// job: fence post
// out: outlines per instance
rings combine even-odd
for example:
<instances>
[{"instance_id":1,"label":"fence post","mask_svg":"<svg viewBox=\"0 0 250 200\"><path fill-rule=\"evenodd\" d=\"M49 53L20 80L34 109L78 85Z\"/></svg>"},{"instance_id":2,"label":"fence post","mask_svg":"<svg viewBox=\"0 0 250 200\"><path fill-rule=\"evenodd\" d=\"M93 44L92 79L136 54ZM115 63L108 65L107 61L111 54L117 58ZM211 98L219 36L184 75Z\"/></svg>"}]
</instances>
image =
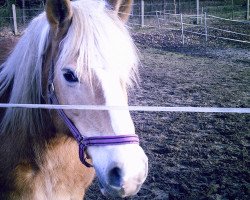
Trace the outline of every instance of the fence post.
<instances>
[{"instance_id":1,"label":"fence post","mask_svg":"<svg viewBox=\"0 0 250 200\"><path fill-rule=\"evenodd\" d=\"M196 12L197 18L196 21L197 19L196 23L199 24L199 0L196 0Z\"/></svg>"},{"instance_id":2,"label":"fence post","mask_svg":"<svg viewBox=\"0 0 250 200\"><path fill-rule=\"evenodd\" d=\"M204 11L202 6L200 17L201 17L200 20L201 24L203 24L203 15Z\"/></svg>"},{"instance_id":3,"label":"fence post","mask_svg":"<svg viewBox=\"0 0 250 200\"><path fill-rule=\"evenodd\" d=\"M14 30L14 34L17 35L18 33L17 26L16 13L16 8L14 4L12 4L12 12L13 16Z\"/></svg>"},{"instance_id":4,"label":"fence post","mask_svg":"<svg viewBox=\"0 0 250 200\"><path fill-rule=\"evenodd\" d=\"M250 0L247 0L247 20L249 20L250 19L249 15L250 17L249 10L250 4Z\"/></svg>"},{"instance_id":5,"label":"fence post","mask_svg":"<svg viewBox=\"0 0 250 200\"><path fill-rule=\"evenodd\" d=\"M174 0L174 14L177 14L177 11L176 0Z\"/></svg>"},{"instance_id":6,"label":"fence post","mask_svg":"<svg viewBox=\"0 0 250 200\"><path fill-rule=\"evenodd\" d=\"M182 41L183 46L184 44L184 29L183 20L183 16L181 12L180 16L181 22L181 29L182 33L181 35Z\"/></svg>"},{"instance_id":7,"label":"fence post","mask_svg":"<svg viewBox=\"0 0 250 200\"><path fill-rule=\"evenodd\" d=\"M141 27L144 27L144 0L141 0Z\"/></svg>"},{"instance_id":8,"label":"fence post","mask_svg":"<svg viewBox=\"0 0 250 200\"><path fill-rule=\"evenodd\" d=\"M160 28L160 22L159 18L158 11L156 11L157 22L158 24L158 28Z\"/></svg>"},{"instance_id":9,"label":"fence post","mask_svg":"<svg viewBox=\"0 0 250 200\"><path fill-rule=\"evenodd\" d=\"M234 0L231 0L232 4L231 6L232 8L231 12L232 10L231 16L232 14L232 21L234 18Z\"/></svg>"},{"instance_id":10,"label":"fence post","mask_svg":"<svg viewBox=\"0 0 250 200\"><path fill-rule=\"evenodd\" d=\"M207 14L205 11L204 15L204 19L205 31L205 35L206 43L208 38L207 33Z\"/></svg>"}]
</instances>

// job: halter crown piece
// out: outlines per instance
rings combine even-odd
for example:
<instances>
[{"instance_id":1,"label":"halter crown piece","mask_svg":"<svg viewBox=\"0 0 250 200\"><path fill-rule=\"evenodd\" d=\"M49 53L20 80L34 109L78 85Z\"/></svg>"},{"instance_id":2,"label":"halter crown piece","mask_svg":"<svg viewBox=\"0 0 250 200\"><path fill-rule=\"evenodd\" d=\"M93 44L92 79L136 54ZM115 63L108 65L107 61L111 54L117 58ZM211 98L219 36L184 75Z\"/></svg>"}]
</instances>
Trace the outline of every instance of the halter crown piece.
<instances>
[{"instance_id":1,"label":"halter crown piece","mask_svg":"<svg viewBox=\"0 0 250 200\"><path fill-rule=\"evenodd\" d=\"M129 144L133 144L133 143L137 144L139 143L139 139L137 135L122 135L106 136L84 137L79 131L74 124L67 116L63 110L64 109L57 109L58 113L71 132L74 138L75 138L79 145L79 156L82 163L87 167L94 167L86 161L87 157L85 155L86 148L89 146L105 146L110 145ZM52 62L51 67L49 71L48 82L48 100L50 104L54 104L58 105L59 103L56 95L54 86L53 82L54 78L54 62L52 59Z\"/></svg>"}]
</instances>

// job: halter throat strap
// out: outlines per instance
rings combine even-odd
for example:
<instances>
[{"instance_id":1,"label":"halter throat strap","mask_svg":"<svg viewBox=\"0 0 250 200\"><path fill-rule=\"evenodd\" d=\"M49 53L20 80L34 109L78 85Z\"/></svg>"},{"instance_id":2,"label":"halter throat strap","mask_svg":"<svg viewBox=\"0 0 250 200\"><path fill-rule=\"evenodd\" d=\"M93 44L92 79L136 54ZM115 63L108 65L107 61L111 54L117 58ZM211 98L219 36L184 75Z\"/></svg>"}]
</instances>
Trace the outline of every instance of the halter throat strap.
<instances>
[{"instance_id":1,"label":"halter throat strap","mask_svg":"<svg viewBox=\"0 0 250 200\"><path fill-rule=\"evenodd\" d=\"M86 155L85 157L85 152L88 146L105 146L110 145L131 144L139 144L139 139L137 135L120 135L108 136L104 136L86 137L81 134L74 124L67 116L63 110L64 109L58 109L57 111L59 115L69 129L76 141L78 142L79 146L79 157L82 163L87 167L94 167L86 161L87 157ZM52 59L51 67L49 71L48 82L48 100L50 104L53 104L58 105L59 103L55 91L54 82L53 84L54 76L54 62Z\"/></svg>"}]
</instances>

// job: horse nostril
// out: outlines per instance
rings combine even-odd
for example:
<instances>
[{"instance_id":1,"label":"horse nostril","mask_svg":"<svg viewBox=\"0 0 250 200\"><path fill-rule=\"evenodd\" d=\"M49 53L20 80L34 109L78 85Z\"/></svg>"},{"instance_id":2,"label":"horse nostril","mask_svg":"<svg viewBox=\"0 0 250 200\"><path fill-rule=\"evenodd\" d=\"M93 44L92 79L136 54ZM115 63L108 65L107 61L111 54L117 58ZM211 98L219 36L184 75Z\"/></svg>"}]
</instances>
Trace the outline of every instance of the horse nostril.
<instances>
[{"instance_id":1,"label":"horse nostril","mask_svg":"<svg viewBox=\"0 0 250 200\"><path fill-rule=\"evenodd\" d=\"M121 187L122 185L122 171L119 167L115 167L111 169L108 174L109 180L109 184L112 186L117 187Z\"/></svg>"}]
</instances>

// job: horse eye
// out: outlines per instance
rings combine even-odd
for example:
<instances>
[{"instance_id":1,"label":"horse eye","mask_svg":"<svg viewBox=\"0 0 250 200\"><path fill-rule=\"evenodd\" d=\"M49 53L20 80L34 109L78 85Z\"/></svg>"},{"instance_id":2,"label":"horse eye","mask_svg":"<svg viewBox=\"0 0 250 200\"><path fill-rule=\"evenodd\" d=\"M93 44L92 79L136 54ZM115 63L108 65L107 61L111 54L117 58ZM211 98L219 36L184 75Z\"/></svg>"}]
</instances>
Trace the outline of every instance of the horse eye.
<instances>
[{"instance_id":1,"label":"horse eye","mask_svg":"<svg viewBox=\"0 0 250 200\"><path fill-rule=\"evenodd\" d=\"M71 71L68 71L64 73L64 77L66 80L67 81L73 83L74 82L78 82L78 79L75 74Z\"/></svg>"}]
</instances>

